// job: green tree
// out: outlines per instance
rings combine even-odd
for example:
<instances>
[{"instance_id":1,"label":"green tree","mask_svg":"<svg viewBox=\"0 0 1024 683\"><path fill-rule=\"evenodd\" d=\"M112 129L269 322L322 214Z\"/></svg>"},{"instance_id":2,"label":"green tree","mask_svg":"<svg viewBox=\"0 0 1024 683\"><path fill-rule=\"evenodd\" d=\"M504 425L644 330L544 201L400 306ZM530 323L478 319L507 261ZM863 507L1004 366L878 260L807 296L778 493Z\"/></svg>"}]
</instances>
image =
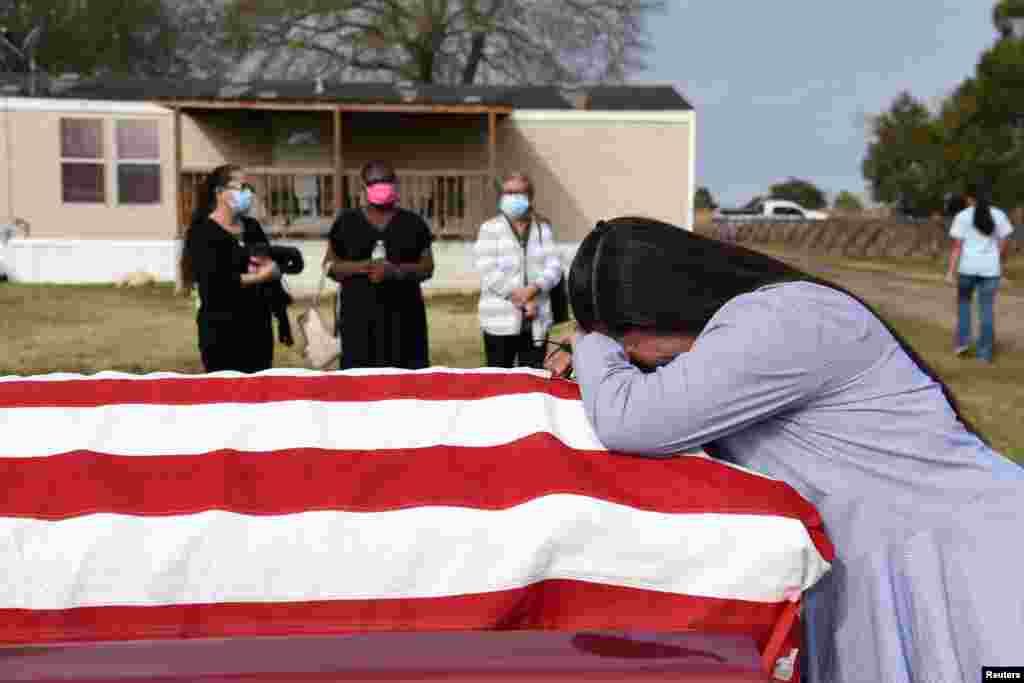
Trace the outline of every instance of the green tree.
<instances>
[{"instance_id":1,"label":"green tree","mask_svg":"<svg viewBox=\"0 0 1024 683\"><path fill-rule=\"evenodd\" d=\"M30 59L20 48L33 31L38 32L34 60L39 71L53 75L70 72L88 75L107 73L146 75L165 75L185 72L188 62L179 49L176 2L160 0L32 0L0 3L0 31L4 38L0 52L0 68L20 73L29 71Z\"/></svg>"},{"instance_id":2,"label":"green tree","mask_svg":"<svg viewBox=\"0 0 1024 683\"><path fill-rule=\"evenodd\" d=\"M864 205L858 196L845 190L838 193L833 203L833 208L838 210L852 212L859 212L864 209Z\"/></svg>"},{"instance_id":3,"label":"green tree","mask_svg":"<svg viewBox=\"0 0 1024 683\"><path fill-rule=\"evenodd\" d=\"M383 80L454 84L495 83L544 83L619 82L644 67L642 55L649 50L644 22L649 14L665 9L663 0L230 0L226 20L228 42L262 75L274 77L335 77L347 80L378 81Z\"/></svg>"},{"instance_id":4,"label":"green tree","mask_svg":"<svg viewBox=\"0 0 1024 683\"><path fill-rule=\"evenodd\" d=\"M942 209L944 195L950 182L950 170L946 162L946 135L940 117L934 116L925 105L905 91L898 96L888 110L871 120L871 135L866 156L862 164L862 173L869 184L873 200L903 207L916 213L929 214Z\"/></svg>"},{"instance_id":5,"label":"green tree","mask_svg":"<svg viewBox=\"0 0 1024 683\"><path fill-rule=\"evenodd\" d=\"M1024 0L1002 0L994 5L992 13L992 20L994 25L1004 39L1011 36L1012 32L1012 23L1009 21L1013 18L1024 17Z\"/></svg>"},{"instance_id":6,"label":"green tree","mask_svg":"<svg viewBox=\"0 0 1024 683\"><path fill-rule=\"evenodd\" d=\"M944 122L948 135L949 155L955 159L958 177L984 175L994 182L994 200L1008 206L1018 206L1024 203L1024 120L1024 39L1006 36L981 55L973 77L962 83L946 105Z\"/></svg>"},{"instance_id":7,"label":"green tree","mask_svg":"<svg viewBox=\"0 0 1024 683\"><path fill-rule=\"evenodd\" d=\"M784 182L775 184L770 187L770 193L773 198L790 200L810 209L819 209L827 207L827 199L825 193L810 181L791 177Z\"/></svg>"},{"instance_id":8,"label":"green tree","mask_svg":"<svg viewBox=\"0 0 1024 683\"><path fill-rule=\"evenodd\" d=\"M718 205L713 196L707 187L703 186L697 188L694 199L694 205L696 209L705 210L713 210L718 208Z\"/></svg>"},{"instance_id":9,"label":"green tree","mask_svg":"<svg viewBox=\"0 0 1024 683\"><path fill-rule=\"evenodd\" d=\"M924 213L940 210L945 193L963 191L965 183L972 178L985 178L993 183L995 202L1012 208L1024 204L1024 35L1015 35L1011 18L1024 18L1024 0L1000 0L992 8L992 21L1000 37L980 55L973 75L961 83L934 113L908 93L902 93L888 110L872 119L870 139L862 170L875 200L907 205Z\"/></svg>"}]
</instances>

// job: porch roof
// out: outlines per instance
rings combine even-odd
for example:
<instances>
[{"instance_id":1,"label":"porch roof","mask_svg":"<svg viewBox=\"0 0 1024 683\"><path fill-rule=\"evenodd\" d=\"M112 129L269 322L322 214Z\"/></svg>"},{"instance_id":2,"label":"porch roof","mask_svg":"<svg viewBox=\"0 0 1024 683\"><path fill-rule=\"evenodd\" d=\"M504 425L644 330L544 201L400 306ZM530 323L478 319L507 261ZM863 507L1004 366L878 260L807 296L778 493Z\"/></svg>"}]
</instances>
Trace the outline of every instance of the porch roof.
<instances>
[{"instance_id":1,"label":"porch roof","mask_svg":"<svg viewBox=\"0 0 1024 683\"><path fill-rule=\"evenodd\" d=\"M340 106L347 109L428 111L441 109L454 112L478 113L488 111L506 113L514 109L536 109L565 110L580 108L595 110L689 110L693 108L672 86L636 84L616 86L582 86L569 91L553 86L454 86L414 83L360 83L323 80L321 89L309 80L256 81L235 84L212 80L121 78L99 78L83 81L63 89L59 96L79 99L136 100L159 102L181 107L242 108L291 108L328 109Z\"/></svg>"}]
</instances>

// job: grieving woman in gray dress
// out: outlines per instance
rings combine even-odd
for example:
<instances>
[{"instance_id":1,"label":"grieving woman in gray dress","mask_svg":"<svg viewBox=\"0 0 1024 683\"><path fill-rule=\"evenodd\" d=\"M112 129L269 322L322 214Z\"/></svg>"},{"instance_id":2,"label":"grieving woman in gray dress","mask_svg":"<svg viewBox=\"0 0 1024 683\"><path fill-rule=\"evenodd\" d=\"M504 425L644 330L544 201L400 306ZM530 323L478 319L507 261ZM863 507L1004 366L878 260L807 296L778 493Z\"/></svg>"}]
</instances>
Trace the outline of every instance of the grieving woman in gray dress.
<instances>
[{"instance_id":1,"label":"grieving woman in gray dress","mask_svg":"<svg viewBox=\"0 0 1024 683\"><path fill-rule=\"evenodd\" d=\"M1024 469L991 449L960 411L950 391L913 349L869 306L841 288L758 253L648 219L622 218L600 223L581 244L570 270L569 296L580 331L573 339L573 355L555 354L547 363L554 373L565 373L571 360L587 414L600 440L610 449L647 457L666 457L703 447L712 455L789 483L818 508L838 554L832 571L804 597L805 650L801 658L802 680L817 683L949 683L980 680L982 666L1024 666L1024 543Z\"/></svg>"}]
</instances>

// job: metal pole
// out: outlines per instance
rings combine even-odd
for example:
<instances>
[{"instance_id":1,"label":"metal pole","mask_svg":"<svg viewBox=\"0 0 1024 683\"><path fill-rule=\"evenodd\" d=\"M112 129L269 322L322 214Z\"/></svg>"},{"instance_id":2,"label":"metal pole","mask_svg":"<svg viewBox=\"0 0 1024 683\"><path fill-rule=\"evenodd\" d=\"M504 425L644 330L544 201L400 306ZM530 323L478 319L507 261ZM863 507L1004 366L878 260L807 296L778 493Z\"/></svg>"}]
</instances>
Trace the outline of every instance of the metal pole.
<instances>
[{"instance_id":1,"label":"metal pole","mask_svg":"<svg viewBox=\"0 0 1024 683\"><path fill-rule=\"evenodd\" d=\"M344 164L342 140L343 130L343 125L342 112L340 106L333 109L333 159L335 182L334 180L335 198L335 215L344 208L344 198L342 194L344 185Z\"/></svg>"},{"instance_id":2,"label":"metal pole","mask_svg":"<svg viewBox=\"0 0 1024 683\"><path fill-rule=\"evenodd\" d=\"M488 131L488 159L490 182L493 187L497 187L498 178L497 177L497 135L496 114L493 110L487 113Z\"/></svg>"}]
</instances>

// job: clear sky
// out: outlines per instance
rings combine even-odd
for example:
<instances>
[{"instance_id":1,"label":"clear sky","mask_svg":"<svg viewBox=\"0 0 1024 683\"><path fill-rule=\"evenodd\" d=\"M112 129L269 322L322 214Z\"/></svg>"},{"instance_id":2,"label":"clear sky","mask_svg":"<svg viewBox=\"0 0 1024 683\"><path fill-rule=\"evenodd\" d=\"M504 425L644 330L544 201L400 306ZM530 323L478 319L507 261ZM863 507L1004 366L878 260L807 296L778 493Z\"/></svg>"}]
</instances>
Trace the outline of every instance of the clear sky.
<instances>
[{"instance_id":1,"label":"clear sky","mask_svg":"<svg viewBox=\"0 0 1024 683\"><path fill-rule=\"evenodd\" d=\"M697 185L707 185L720 204L741 204L789 175L809 179L832 194L845 189L869 197L859 168L867 147L863 115L880 113L904 89L927 101L943 96L972 74L980 54L997 39L990 17L995 0L785 0L765 3L758 0L668 0L668 13L653 16L649 24L654 51L647 58L650 67L633 80L671 83L697 110Z\"/></svg>"}]
</instances>

